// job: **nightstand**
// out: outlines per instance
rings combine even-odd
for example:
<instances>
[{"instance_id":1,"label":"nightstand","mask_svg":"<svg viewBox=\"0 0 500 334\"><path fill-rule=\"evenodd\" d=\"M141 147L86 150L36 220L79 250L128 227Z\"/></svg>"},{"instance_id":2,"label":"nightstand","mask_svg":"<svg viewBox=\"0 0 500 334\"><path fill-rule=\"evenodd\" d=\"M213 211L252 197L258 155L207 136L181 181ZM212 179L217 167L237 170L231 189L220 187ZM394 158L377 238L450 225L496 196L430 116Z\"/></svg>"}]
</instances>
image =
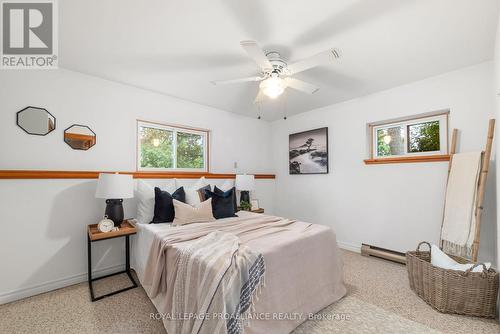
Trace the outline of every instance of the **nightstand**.
<instances>
[{"instance_id":1,"label":"nightstand","mask_svg":"<svg viewBox=\"0 0 500 334\"><path fill-rule=\"evenodd\" d=\"M258 213L264 214L262 213L264 213L264 209L262 208L258 208L260 209L251 210L248 212ZM238 206L238 210L241 210L240 206L239 208Z\"/></svg>"},{"instance_id":2,"label":"nightstand","mask_svg":"<svg viewBox=\"0 0 500 334\"><path fill-rule=\"evenodd\" d=\"M88 225L87 232L88 267L88 281L90 292L92 302L132 289L138 286L131 274L130 267L130 236L137 233L136 227L126 220L120 225L120 226L118 231L114 231L105 233L98 230L97 224ZM92 278L92 243L95 242L117 238L121 237L125 237L126 261L126 265L125 270L96 278ZM123 274L126 273L133 285L101 296L95 297L92 282L115 275Z\"/></svg>"}]
</instances>

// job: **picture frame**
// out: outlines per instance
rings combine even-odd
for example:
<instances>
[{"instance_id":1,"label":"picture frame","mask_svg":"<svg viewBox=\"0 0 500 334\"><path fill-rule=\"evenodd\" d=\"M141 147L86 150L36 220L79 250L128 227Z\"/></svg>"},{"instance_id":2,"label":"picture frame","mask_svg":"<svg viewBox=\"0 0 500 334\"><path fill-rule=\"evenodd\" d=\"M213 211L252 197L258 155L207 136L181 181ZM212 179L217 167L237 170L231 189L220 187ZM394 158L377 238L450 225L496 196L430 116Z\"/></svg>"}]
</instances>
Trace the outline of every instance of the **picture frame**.
<instances>
[{"instance_id":1,"label":"picture frame","mask_svg":"<svg viewBox=\"0 0 500 334\"><path fill-rule=\"evenodd\" d=\"M260 208L258 199L252 199L250 202L251 206L251 210L258 210Z\"/></svg>"},{"instance_id":2,"label":"picture frame","mask_svg":"<svg viewBox=\"0 0 500 334\"><path fill-rule=\"evenodd\" d=\"M317 174L329 174L329 148L328 127L324 127L292 134L289 135L289 174L292 175Z\"/></svg>"}]
</instances>

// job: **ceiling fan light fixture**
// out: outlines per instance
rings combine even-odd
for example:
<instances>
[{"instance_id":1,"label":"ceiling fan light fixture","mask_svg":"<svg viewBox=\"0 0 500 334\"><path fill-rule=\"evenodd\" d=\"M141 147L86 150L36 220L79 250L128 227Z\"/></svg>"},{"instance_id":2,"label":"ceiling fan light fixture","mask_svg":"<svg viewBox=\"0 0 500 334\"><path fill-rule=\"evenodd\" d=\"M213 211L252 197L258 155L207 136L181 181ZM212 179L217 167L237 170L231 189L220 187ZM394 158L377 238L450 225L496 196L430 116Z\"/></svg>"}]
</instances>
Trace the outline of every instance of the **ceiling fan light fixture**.
<instances>
[{"instance_id":1,"label":"ceiling fan light fixture","mask_svg":"<svg viewBox=\"0 0 500 334\"><path fill-rule=\"evenodd\" d=\"M260 88L265 95L273 99L281 95L284 91L286 87L285 81L282 79L278 77L272 77L265 80L260 83Z\"/></svg>"}]
</instances>

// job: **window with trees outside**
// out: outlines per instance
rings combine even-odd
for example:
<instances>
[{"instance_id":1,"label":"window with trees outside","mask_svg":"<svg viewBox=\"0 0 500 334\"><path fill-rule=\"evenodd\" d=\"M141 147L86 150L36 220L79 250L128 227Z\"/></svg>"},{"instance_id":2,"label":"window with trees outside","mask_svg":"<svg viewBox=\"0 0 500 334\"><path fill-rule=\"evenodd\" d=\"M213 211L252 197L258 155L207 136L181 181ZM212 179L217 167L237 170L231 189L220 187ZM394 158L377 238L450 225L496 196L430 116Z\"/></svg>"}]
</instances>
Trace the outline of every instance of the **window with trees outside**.
<instances>
[{"instance_id":1,"label":"window with trees outside","mask_svg":"<svg viewBox=\"0 0 500 334\"><path fill-rule=\"evenodd\" d=\"M448 153L448 144L447 140L448 132L448 111L443 113L432 115L423 115L401 120L373 123L370 125L371 133L371 159L377 159L403 157L435 155L444 155Z\"/></svg>"},{"instance_id":2,"label":"window with trees outside","mask_svg":"<svg viewBox=\"0 0 500 334\"><path fill-rule=\"evenodd\" d=\"M164 125L142 121L138 121L137 135L138 141L138 170L145 171L185 171L208 172L208 151L209 131L177 126Z\"/></svg>"}]
</instances>

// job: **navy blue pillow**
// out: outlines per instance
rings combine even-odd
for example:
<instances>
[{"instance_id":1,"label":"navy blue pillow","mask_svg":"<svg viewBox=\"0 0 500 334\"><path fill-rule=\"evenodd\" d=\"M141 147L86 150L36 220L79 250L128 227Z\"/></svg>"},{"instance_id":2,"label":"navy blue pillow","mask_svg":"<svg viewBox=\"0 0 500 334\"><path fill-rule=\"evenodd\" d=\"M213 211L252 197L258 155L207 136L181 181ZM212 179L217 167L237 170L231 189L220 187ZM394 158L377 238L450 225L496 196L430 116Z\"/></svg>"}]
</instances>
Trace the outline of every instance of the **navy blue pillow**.
<instances>
[{"instance_id":1,"label":"navy blue pillow","mask_svg":"<svg viewBox=\"0 0 500 334\"><path fill-rule=\"evenodd\" d=\"M166 191L162 191L159 187L155 187L155 202L154 215L153 219L151 223L168 223L173 221L175 217L175 212L173 204L173 199L180 201L185 203L185 192L183 187L178 188L172 195Z\"/></svg>"},{"instance_id":2,"label":"navy blue pillow","mask_svg":"<svg viewBox=\"0 0 500 334\"><path fill-rule=\"evenodd\" d=\"M205 190L205 199L212 198L212 208L213 214L216 219L219 219L231 217L236 217L235 213L237 209L235 205L236 201L235 199L236 195L235 193L236 191L234 187L228 191L225 192L216 187L215 187L213 192L209 190Z\"/></svg>"},{"instance_id":3,"label":"navy blue pillow","mask_svg":"<svg viewBox=\"0 0 500 334\"><path fill-rule=\"evenodd\" d=\"M235 187L234 187L229 190L225 192L217 187L216 185L214 188L214 193L222 195L224 195L227 193L232 192L231 196L233 197L233 204L235 212L239 211L238 210L238 208L236 196L236 191Z\"/></svg>"}]
</instances>

